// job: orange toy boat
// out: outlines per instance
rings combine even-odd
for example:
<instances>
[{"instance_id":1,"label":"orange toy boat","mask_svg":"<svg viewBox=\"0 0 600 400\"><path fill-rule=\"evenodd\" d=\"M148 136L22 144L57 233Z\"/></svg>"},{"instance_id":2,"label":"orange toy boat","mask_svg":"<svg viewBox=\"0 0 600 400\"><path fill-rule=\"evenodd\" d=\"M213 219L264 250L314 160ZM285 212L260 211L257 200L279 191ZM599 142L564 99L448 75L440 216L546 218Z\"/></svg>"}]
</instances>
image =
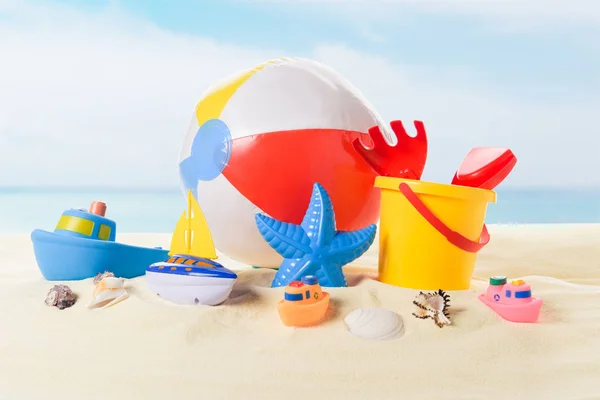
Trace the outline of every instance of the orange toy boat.
<instances>
[{"instance_id":1,"label":"orange toy boat","mask_svg":"<svg viewBox=\"0 0 600 400\"><path fill-rule=\"evenodd\" d=\"M314 325L321 321L325 315L328 309L330 296L327 292L323 292L316 276L304 276L301 281L292 281L286 288L283 300L279 301L278 308L280 318L284 325L300 327Z\"/></svg>"}]
</instances>

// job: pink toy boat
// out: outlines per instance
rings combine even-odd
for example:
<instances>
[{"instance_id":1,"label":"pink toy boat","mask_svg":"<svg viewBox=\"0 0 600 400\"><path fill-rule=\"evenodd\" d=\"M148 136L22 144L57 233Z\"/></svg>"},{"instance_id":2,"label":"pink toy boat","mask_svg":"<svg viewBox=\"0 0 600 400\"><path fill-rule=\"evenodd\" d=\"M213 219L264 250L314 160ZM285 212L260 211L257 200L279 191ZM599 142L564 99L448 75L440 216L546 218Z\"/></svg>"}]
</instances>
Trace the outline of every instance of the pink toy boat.
<instances>
[{"instance_id":1,"label":"pink toy boat","mask_svg":"<svg viewBox=\"0 0 600 400\"><path fill-rule=\"evenodd\" d=\"M503 276L490 278L490 283L485 293L478 296L479 299L493 310L504 319L513 322L524 322L531 323L536 322L539 316L543 302L542 300L531 296L531 286L521 279L513 280L507 284L507 278Z\"/></svg>"}]
</instances>

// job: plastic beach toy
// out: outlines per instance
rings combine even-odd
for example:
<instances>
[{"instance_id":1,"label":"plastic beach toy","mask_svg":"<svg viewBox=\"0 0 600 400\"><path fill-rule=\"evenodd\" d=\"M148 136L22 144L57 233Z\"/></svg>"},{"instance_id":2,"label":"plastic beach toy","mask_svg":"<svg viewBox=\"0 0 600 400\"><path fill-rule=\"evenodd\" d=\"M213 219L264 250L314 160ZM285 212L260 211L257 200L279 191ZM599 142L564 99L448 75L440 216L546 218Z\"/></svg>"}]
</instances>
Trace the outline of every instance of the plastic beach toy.
<instances>
[{"instance_id":1,"label":"plastic beach toy","mask_svg":"<svg viewBox=\"0 0 600 400\"><path fill-rule=\"evenodd\" d=\"M279 302L278 307L280 318L284 325L300 327L315 325L323 319L328 309L330 297L328 293L322 291L316 276L304 276L301 281L293 281L285 288L284 299Z\"/></svg>"},{"instance_id":2,"label":"plastic beach toy","mask_svg":"<svg viewBox=\"0 0 600 400\"><path fill-rule=\"evenodd\" d=\"M207 219L217 249L228 257L245 264L260 267L278 267L283 258L266 243L256 229L254 217L257 210L278 220L298 224L302 221L314 182L320 182L330 195L336 212L337 229L345 231L358 230L378 222L381 194L373 188L374 178L379 175L420 179L427 154L427 137L423 123L415 120L416 135L408 135L401 121L385 122L364 97L348 80L327 66L312 60L299 58L281 58L268 61L237 73L215 84L199 97L192 112L189 128L182 145L179 168L183 188L192 190Z\"/></svg>"},{"instance_id":3,"label":"plastic beach toy","mask_svg":"<svg viewBox=\"0 0 600 400\"><path fill-rule=\"evenodd\" d=\"M270 246L278 252L284 259L273 280L272 287L284 286L298 280L307 275L316 275L323 286L330 287L344 287L348 285L341 267L359 257L370 247L374 240L376 232L376 225L371 225L361 230L345 232L337 231L333 206L328 194L320 184L315 183L309 206L300 225L283 222L261 214L256 214L256 223L261 234Z\"/></svg>"},{"instance_id":4,"label":"plastic beach toy","mask_svg":"<svg viewBox=\"0 0 600 400\"><path fill-rule=\"evenodd\" d=\"M516 279L507 284L507 278L503 276L491 277L489 285L485 293L478 296L479 299L493 310L505 320L513 322L533 323L538 320L543 302L542 300L531 296L531 286L521 279Z\"/></svg>"},{"instance_id":5,"label":"plastic beach toy","mask_svg":"<svg viewBox=\"0 0 600 400\"><path fill-rule=\"evenodd\" d=\"M160 297L177 304L186 305L199 304L204 305L217 305L223 303L228 297L237 278L236 274L215 261L203 258L186 255L175 255L164 262L156 263L148 267L146 274L148 287Z\"/></svg>"},{"instance_id":6,"label":"plastic beach toy","mask_svg":"<svg viewBox=\"0 0 600 400\"><path fill-rule=\"evenodd\" d=\"M122 244L115 241L116 233L116 223L105 217L106 204L94 201L91 205L89 212L84 210L74 209L66 210L61 217L53 232L37 229L32 232L31 237L38 266L45 279L52 281L78 280L92 277L107 270L122 278L133 278L144 274L147 265L166 258L168 254L167 250L159 248L147 248Z\"/></svg>"},{"instance_id":7,"label":"plastic beach toy","mask_svg":"<svg viewBox=\"0 0 600 400\"><path fill-rule=\"evenodd\" d=\"M477 254L491 239L484 222L488 202L496 202L496 195L492 190L507 177L516 164L516 157L509 149L496 147L478 147L470 151L455 174L451 185L384 177L377 178L374 186L382 188L382 206L381 211L379 269L381 282L422 290L464 290L469 288Z\"/></svg>"},{"instance_id":8,"label":"plastic beach toy","mask_svg":"<svg viewBox=\"0 0 600 400\"><path fill-rule=\"evenodd\" d=\"M518 161L510 149L498 147L478 147L470 150L455 174L451 184L493 190L508 176Z\"/></svg>"},{"instance_id":9,"label":"plastic beach toy","mask_svg":"<svg viewBox=\"0 0 600 400\"><path fill-rule=\"evenodd\" d=\"M496 201L496 194L492 191L462 186L441 184L396 178L378 177L374 185L382 189L379 260L379 277L382 282L402 287L424 290L464 290L469 289L477 252L489 242L490 236L484 224L487 203Z\"/></svg>"},{"instance_id":10,"label":"plastic beach toy","mask_svg":"<svg viewBox=\"0 0 600 400\"><path fill-rule=\"evenodd\" d=\"M225 301L231 292L237 277L235 273L213 260L217 257L208 226L202 212L191 191L188 191L188 211L184 211L176 226L171 242L170 257L165 261L155 263L149 266L146 271L146 279L150 290L166 300L179 304L186 305L200 304L205 305L216 305Z\"/></svg>"}]
</instances>

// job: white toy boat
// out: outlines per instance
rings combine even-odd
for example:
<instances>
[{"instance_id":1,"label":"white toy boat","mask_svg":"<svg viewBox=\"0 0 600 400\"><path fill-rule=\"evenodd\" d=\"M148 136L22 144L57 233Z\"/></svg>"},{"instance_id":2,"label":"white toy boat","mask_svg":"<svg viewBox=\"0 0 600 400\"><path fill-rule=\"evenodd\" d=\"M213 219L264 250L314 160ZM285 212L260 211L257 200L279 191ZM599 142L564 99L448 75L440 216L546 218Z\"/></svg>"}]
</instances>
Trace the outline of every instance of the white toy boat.
<instances>
[{"instance_id":1,"label":"white toy boat","mask_svg":"<svg viewBox=\"0 0 600 400\"><path fill-rule=\"evenodd\" d=\"M189 190L188 195L188 213L184 212L177 225L173 236L168 260L150 265L146 270L146 278L149 288L160 297L177 304L186 305L200 304L205 305L219 305L227 299L237 278L235 273L213 260L217 258L212 238L203 214L198 204Z\"/></svg>"},{"instance_id":2,"label":"white toy boat","mask_svg":"<svg viewBox=\"0 0 600 400\"><path fill-rule=\"evenodd\" d=\"M146 277L149 288L160 297L177 304L193 304L216 305L225 301L228 297L237 278L236 274L210 259L184 255L175 255L164 262L155 263L149 266L146 272Z\"/></svg>"}]
</instances>

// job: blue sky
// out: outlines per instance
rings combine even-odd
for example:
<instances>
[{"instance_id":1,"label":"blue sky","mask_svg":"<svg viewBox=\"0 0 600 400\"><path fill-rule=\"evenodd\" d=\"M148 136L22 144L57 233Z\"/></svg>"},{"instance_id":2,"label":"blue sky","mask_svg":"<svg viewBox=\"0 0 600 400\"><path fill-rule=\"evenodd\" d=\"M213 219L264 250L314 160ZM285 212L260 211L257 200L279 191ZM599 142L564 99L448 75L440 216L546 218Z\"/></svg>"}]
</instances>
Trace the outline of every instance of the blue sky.
<instances>
[{"instance_id":1,"label":"blue sky","mask_svg":"<svg viewBox=\"0 0 600 400\"><path fill-rule=\"evenodd\" d=\"M78 1L70 0L61 3L98 12L107 8L115 8L152 21L159 26L174 32L213 38L219 41L245 46L284 49L300 55L309 54L315 46L324 42L341 43L362 51L385 55L391 61L408 64L424 64L446 66L466 66L477 71L478 79L499 83L508 92L524 94L533 98L544 98L549 91L559 90L566 94L583 97L597 95L600 85L597 72L600 61L600 53L589 51L588 44L591 34L599 31L593 20L588 23L551 21L545 26L531 30L524 28L512 31L504 25L510 22L482 17L475 18L458 14L424 12L407 7L399 10L390 2L373 1L380 8L392 7L398 18L354 19L350 16L336 18L330 8L345 8L347 2L338 2L328 6L326 11L318 12L326 1L302 4L286 1L176 0L152 0L148 1L122 0L117 1L97 0Z\"/></svg>"},{"instance_id":2,"label":"blue sky","mask_svg":"<svg viewBox=\"0 0 600 400\"><path fill-rule=\"evenodd\" d=\"M80 176L65 161L57 162L57 154L77 135L80 143L82 126L93 135L114 135L125 142L138 140L134 130L151 136L133 157L126 143L117 151L108 143L101 151L114 151L113 163L97 181L108 184L165 186L176 185L176 170L164 159L176 158L195 102L212 81L272 57L288 55L311 57L328 64L350 79L387 119L423 119L429 130L431 149L426 175L433 180L445 179L472 145L506 145L519 155L519 165L506 185L600 185L600 178L590 171L600 169L594 148L600 145L594 122L600 101L600 44L592 39L600 34L600 7L594 0L556 1L551 0L461 1L276 1L182 0L134 1L24 1L0 0L0 51L11 57L0 83L6 89L4 99L0 98L0 145L12 155L35 141L40 165L4 157L0 169L21 164L22 176L0 172L0 185L51 183L66 178L78 185L91 173L84 166ZM35 103L48 111L24 126L21 119ZM40 132L39 125L51 122L63 130ZM85 125L90 118L102 118L102 124ZM131 178L124 177L118 168L131 170ZM151 118L143 112L149 109L156 110ZM143 66L141 73L134 72L134 65ZM37 100L23 94L36 93ZM42 162L54 164L42 169Z\"/></svg>"}]
</instances>

